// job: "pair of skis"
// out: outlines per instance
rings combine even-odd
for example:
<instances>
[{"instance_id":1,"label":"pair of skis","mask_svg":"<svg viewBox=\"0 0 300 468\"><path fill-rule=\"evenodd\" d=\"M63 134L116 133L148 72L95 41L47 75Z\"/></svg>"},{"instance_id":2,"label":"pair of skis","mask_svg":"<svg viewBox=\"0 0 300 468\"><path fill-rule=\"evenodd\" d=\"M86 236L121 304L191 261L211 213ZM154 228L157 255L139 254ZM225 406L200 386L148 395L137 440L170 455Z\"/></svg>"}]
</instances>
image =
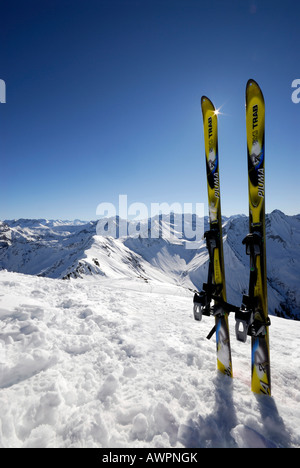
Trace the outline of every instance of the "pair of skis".
<instances>
[{"instance_id":1,"label":"pair of skis","mask_svg":"<svg viewBox=\"0 0 300 468\"><path fill-rule=\"evenodd\" d=\"M251 336L252 363L251 361L251 387L253 392L271 395L269 344L269 329L270 321L268 316L267 299L265 228L265 145L264 137L265 129L265 107L263 95L259 86L254 80L249 80L246 87L246 115L249 205L249 232L243 241L246 247L246 252L250 257L249 294L243 296L241 308L227 303L223 252L219 168L218 139L218 113L212 103L207 97L203 96L201 100L203 118L205 149L209 214L209 230L204 234L209 255L208 283L204 283L202 291L194 294L194 318L200 322L202 315L212 315L215 319L215 324L207 339L216 333L217 358L217 367L223 374L233 377L228 317L230 311L235 313L236 325L235 329L237 340L246 342L247 336Z\"/></svg>"}]
</instances>

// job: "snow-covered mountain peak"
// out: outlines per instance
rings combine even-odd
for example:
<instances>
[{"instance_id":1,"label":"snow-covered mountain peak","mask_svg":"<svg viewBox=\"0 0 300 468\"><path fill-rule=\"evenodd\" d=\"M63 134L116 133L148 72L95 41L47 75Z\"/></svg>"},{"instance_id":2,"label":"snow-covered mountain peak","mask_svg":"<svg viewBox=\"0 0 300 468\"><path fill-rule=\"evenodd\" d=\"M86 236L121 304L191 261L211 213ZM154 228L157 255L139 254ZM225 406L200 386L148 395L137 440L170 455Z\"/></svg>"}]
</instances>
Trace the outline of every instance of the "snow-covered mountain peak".
<instances>
[{"instance_id":1,"label":"snow-covered mountain peak","mask_svg":"<svg viewBox=\"0 0 300 468\"><path fill-rule=\"evenodd\" d=\"M0 223L0 269L53 278L82 277L86 275L98 275L110 278L138 278L143 281L160 281L179 285L189 289L201 289L207 275L208 256L204 240L200 241L195 248L189 249L190 236L199 220L195 216L185 217L173 213L171 216L157 216L151 219L135 222L129 222L118 218L103 220L101 225L98 221L83 222L78 220L74 222L57 220L33 219L7 220ZM298 286L300 278L300 216L288 216L276 209L266 217L268 291L269 313L291 318L300 318L300 295ZM237 215L224 219L223 230L225 269L228 301L239 305L242 295L248 290L249 272L249 259L241 242L248 232L248 216ZM202 231L208 229L208 218L202 219Z\"/></svg>"}]
</instances>

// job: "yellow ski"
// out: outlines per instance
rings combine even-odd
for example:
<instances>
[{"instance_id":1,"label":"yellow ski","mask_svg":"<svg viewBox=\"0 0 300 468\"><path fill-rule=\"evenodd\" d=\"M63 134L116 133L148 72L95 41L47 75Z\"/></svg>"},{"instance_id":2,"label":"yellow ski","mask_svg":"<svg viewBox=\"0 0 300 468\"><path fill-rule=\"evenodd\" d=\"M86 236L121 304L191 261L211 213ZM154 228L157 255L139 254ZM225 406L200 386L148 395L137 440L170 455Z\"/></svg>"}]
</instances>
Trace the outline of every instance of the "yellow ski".
<instances>
[{"instance_id":1,"label":"yellow ski","mask_svg":"<svg viewBox=\"0 0 300 468\"><path fill-rule=\"evenodd\" d=\"M203 289L200 293L196 293L194 297L194 316L196 320L201 320L203 315L211 315L215 317L215 325L207 338L211 338L214 332L216 332L217 364L217 368L223 373L232 377L232 365L228 321L228 305L226 302L226 296L225 275L223 253L221 209L220 200L219 162L218 147L218 125L217 113L213 104L207 97L203 96L201 100L203 119L205 150L209 212L210 230L205 233L206 242L209 255L209 262L208 281L203 285Z\"/></svg>"},{"instance_id":2,"label":"yellow ski","mask_svg":"<svg viewBox=\"0 0 300 468\"><path fill-rule=\"evenodd\" d=\"M252 370L251 387L253 392L271 395L270 357L269 346L269 329L270 321L268 316L267 293L266 256L265 233L265 108L264 97L258 84L252 78L246 85L246 119L247 141L248 175L249 210L249 233L243 241L246 246L246 252L250 257L249 295L244 295L241 309L236 315L236 336L239 341L246 341L247 335L251 335L252 359Z\"/></svg>"}]
</instances>

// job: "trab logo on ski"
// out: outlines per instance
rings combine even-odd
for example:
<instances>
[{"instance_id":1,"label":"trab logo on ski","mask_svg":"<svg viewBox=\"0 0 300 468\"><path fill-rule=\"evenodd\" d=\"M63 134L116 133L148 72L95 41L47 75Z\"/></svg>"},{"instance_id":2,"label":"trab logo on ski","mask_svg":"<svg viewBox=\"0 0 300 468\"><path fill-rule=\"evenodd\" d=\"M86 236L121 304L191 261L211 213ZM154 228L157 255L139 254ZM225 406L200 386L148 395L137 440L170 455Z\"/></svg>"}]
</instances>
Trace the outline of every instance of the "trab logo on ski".
<instances>
[{"instance_id":1,"label":"trab logo on ski","mask_svg":"<svg viewBox=\"0 0 300 468\"><path fill-rule=\"evenodd\" d=\"M252 106L252 147L251 151L250 156L251 161L256 171L257 177L256 186L257 184L257 196L263 198L264 196L265 177L264 174L264 156L263 143L262 138L260 134L261 130L261 126L259 120L259 107L257 103Z\"/></svg>"},{"instance_id":2,"label":"trab logo on ski","mask_svg":"<svg viewBox=\"0 0 300 468\"><path fill-rule=\"evenodd\" d=\"M212 137L213 131L212 117L209 117L208 120L208 139L210 139Z\"/></svg>"},{"instance_id":3,"label":"trab logo on ski","mask_svg":"<svg viewBox=\"0 0 300 468\"><path fill-rule=\"evenodd\" d=\"M219 188L218 190L219 185L218 174L216 174L216 171L218 162L218 158L216 146L213 133L213 120L211 116L209 116L207 120L208 136L208 165L211 172L214 176L214 184L216 191L215 196L219 198ZM216 179L217 176L217 181Z\"/></svg>"},{"instance_id":4,"label":"trab logo on ski","mask_svg":"<svg viewBox=\"0 0 300 468\"><path fill-rule=\"evenodd\" d=\"M253 129L258 126L258 105L254 105L253 108L253 114L252 127Z\"/></svg>"}]
</instances>

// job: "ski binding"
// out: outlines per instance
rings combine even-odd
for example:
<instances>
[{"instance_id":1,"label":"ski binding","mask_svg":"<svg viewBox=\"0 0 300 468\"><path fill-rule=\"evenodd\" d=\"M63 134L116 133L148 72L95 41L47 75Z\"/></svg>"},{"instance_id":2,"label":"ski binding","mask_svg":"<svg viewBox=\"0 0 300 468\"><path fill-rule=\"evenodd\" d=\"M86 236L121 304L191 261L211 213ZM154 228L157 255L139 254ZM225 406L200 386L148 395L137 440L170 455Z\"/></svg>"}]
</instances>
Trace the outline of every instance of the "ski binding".
<instances>
[{"instance_id":1,"label":"ski binding","mask_svg":"<svg viewBox=\"0 0 300 468\"><path fill-rule=\"evenodd\" d=\"M237 340L242 342L246 342L247 336L258 337L262 337L266 335L266 327L270 326L271 324L270 318L268 316L267 322L257 319L256 320L254 312L255 308L253 302L250 297L246 295L243 295L243 299L241 309L235 313L235 318L236 322L235 327L236 336ZM251 307L250 302L252 302L252 306Z\"/></svg>"}]
</instances>

